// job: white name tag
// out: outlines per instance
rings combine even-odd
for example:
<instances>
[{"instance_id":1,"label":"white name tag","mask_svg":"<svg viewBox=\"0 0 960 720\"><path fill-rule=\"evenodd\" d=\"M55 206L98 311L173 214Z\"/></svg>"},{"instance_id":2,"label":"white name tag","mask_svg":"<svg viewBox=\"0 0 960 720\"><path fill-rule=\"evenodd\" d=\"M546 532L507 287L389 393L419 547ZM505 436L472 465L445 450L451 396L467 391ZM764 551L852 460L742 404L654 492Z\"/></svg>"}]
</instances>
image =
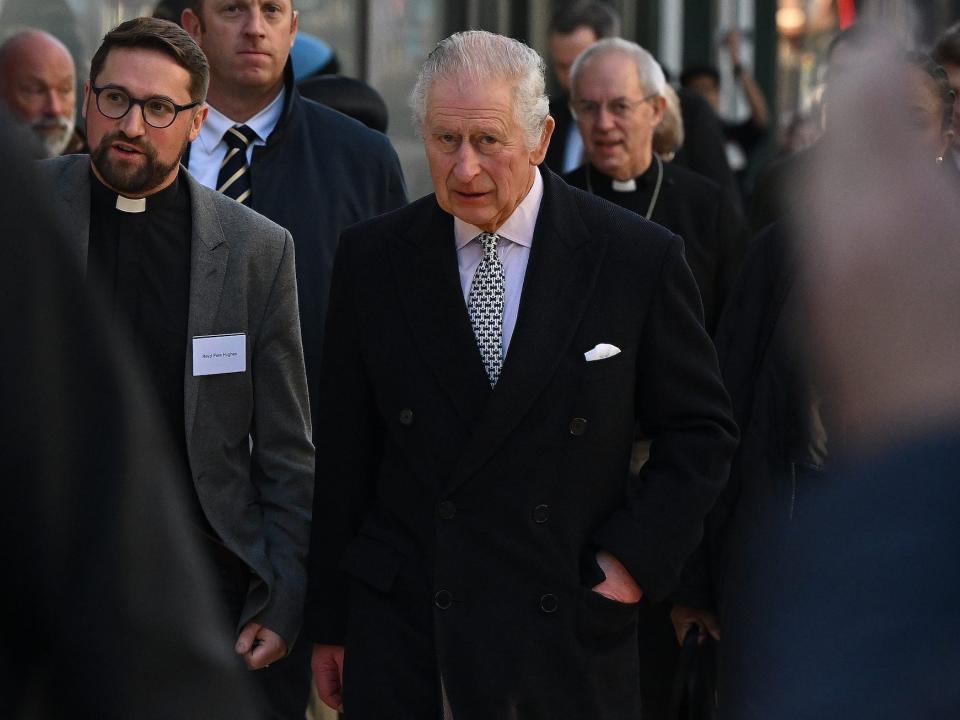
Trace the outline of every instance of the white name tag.
<instances>
[{"instance_id":1,"label":"white name tag","mask_svg":"<svg viewBox=\"0 0 960 720\"><path fill-rule=\"evenodd\" d=\"M193 337L193 376L200 376L242 372L246 372L246 335L242 333L205 336Z\"/></svg>"}]
</instances>

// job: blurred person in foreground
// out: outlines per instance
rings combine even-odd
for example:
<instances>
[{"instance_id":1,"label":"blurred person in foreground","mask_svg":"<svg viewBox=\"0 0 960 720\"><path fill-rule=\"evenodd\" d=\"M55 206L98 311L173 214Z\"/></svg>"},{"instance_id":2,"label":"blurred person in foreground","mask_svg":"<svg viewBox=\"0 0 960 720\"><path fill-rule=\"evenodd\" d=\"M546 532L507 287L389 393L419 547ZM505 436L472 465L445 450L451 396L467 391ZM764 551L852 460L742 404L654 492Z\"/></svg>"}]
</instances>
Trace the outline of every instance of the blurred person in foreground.
<instances>
[{"instance_id":1,"label":"blurred person in foreground","mask_svg":"<svg viewBox=\"0 0 960 720\"><path fill-rule=\"evenodd\" d=\"M41 157L54 157L59 155L86 152L85 142L75 127L76 76L73 58L65 45L49 33L35 29L27 29L12 35L0 47L0 99L15 121L31 131L36 140L36 156Z\"/></svg>"},{"instance_id":2,"label":"blurred person in foreground","mask_svg":"<svg viewBox=\"0 0 960 720\"><path fill-rule=\"evenodd\" d=\"M697 281L703 303L705 328L712 334L724 302L738 270L745 243L745 232L740 214L720 187L707 179L673 163L665 163L653 149L655 131L663 119L666 105L664 74L653 57L636 43L617 38L601 40L579 55L572 69L571 107L584 142L587 163L563 177L568 183L642 215L684 238L685 257Z\"/></svg>"},{"instance_id":3,"label":"blurred person in foreground","mask_svg":"<svg viewBox=\"0 0 960 720\"><path fill-rule=\"evenodd\" d=\"M833 90L831 132L789 223L777 223L755 242L723 318L717 340L724 378L743 434L728 484L708 519L704 546L688 564L673 612L678 641L696 624L720 639L720 700L723 717L947 717L955 713L906 712L907 705L883 706L893 691L877 679L887 672L912 672L909 658L935 635L952 636L924 614L930 601L942 601L922 567L897 566L931 538L894 550L909 515L891 522L889 517L904 500L903 492L882 484L852 484L845 464L861 454L877 409L898 401L890 391L919 392L928 381L894 377L917 368L911 341L934 329L926 292L908 285L922 282L926 260L906 259L931 244L938 254L953 208L942 193L950 188L937 161L951 142L952 95L944 72L925 56L896 54L891 48L874 75L870 64L848 67ZM866 650L874 639L914 623L931 625L914 647L904 633L891 647ZM904 506L912 513L932 500L927 488L912 483L912 472L901 470L896 482L915 495ZM881 454L910 438L911 413L890 421ZM803 666L804 697L778 697L769 689L788 683L783 673ZM882 90L900 102L862 136L863 118L880 112L881 105L864 94ZM928 585L921 603L902 601L915 590L903 587L911 576ZM812 582L788 603L773 590ZM915 684L903 694L916 693L917 709L932 696ZM875 585L881 568L894 589ZM909 280L890 276L900 261ZM826 570L823 578L807 577L821 562ZM830 373L813 373L811 358ZM811 563L798 573L793 559ZM938 412L932 404L922 414Z\"/></svg>"},{"instance_id":4,"label":"blurred person in foreground","mask_svg":"<svg viewBox=\"0 0 960 720\"><path fill-rule=\"evenodd\" d=\"M226 639L251 669L261 669L283 658L294 643L301 624L314 459L297 304L293 242L288 232L250 209L198 184L179 162L185 146L197 136L204 121L208 65L202 51L184 30L164 20L142 18L125 22L107 34L92 61L82 106L93 155L47 160L42 167L56 191L50 207L69 218L68 246L92 290L103 294L117 322L123 326L157 396L162 419L175 444L178 480L191 501L190 521L212 563L220 597L237 634Z\"/></svg>"},{"instance_id":5,"label":"blurred person in foreground","mask_svg":"<svg viewBox=\"0 0 960 720\"><path fill-rule=\"evenodd\" d=\"M943 67L948 76L950 86L954 93L954 106L953 125L955 129L960 125L960 23L955 23L941 34L937 40L931 52L932 59ZM955 135L952 147L948 157L952 162L953 167L960 171L960 139Z\"/></svg>"},{"instance_id":6,"label":"blurred person in foreground","mask_svg":"<svg viewBox=\"0 0 960 720\"><path fill-rule=\"evenodd\" d=\"M436 191L405 208L347 230L338 251L321 384L324 399L316 433L325 467L316 488L306 632L315 641L314 670L320 697L355 720L396 716L431 718L571 717L634 720L640 712L636 626L640 598L660 599L672 590L679 566L700 535L703 516L722 486L736 436L709 337L703 329L698 294L678 237L616 206L569 186L540 165L553 128L544 91L543 60L520 41L473 30L442 40L422 67L411 99ZM651 459L636 478L628 473L635 424L654 440Z\"/></svg>"},{"instance_id":7,"label":"blurred person in foreground","mask_svg":"<svg viewBox=\"0 0 960 720\"><path fill-rule=\"evenodd\" d=\"M201 717L216 720L257 719L248 682L222 638L227 623L214 596L208 566L186 518L188 502L178 483L172 443L156 411L157 400L141 381L141 360L130 353L98 300L85 292L48 200L55 189L39 185L34 168L0 122L0 212L4 219L5 242L0 245L0 321L12 337L0 357L0 439L0 474L4 479L4 502L0 511L0 559L6 572L0 610L8 620L0 650L0 717L11 719L99 718L109 720Z\"/></svg>"}]
</instances>

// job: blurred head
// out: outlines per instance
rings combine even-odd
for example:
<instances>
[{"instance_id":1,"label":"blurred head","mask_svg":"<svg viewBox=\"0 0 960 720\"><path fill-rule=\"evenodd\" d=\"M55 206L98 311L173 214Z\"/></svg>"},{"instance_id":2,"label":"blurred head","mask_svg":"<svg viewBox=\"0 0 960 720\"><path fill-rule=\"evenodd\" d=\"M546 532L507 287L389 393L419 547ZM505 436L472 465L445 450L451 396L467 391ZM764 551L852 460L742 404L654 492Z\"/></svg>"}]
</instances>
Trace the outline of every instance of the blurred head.
<instances>
[{"instance_id":1,"label":"blurred head","mask_svg":"<svg viewBox=\"0 0 960 720\"><path fill-rule=\"evenodd\" d=\"M554 126L544 88L544 62L536 52L517 40L483 31L468 31L449 36L434 49L420 70L411 100L415 124L422 134L437 201L443 209L470 224L492 233L506 220L525 197L533 182L536 168L543 160Z\"/></svg>"},{"instance_id":2,"label":"blurred head","mask_svg":"<svg viewBox=\"0 0 960 720\"><path fill-rule=\"evenodd\" d=\"M150 195L169 185L177 175L180 158L188 143L196 138L207 112L204 102L209 76L207 61L202 51L184 30L171 22L150 18L139 18L121 24L105 36L91 63L90 80L85 84L83 114L87 122L87 135L94 172L108 187L131 198Z\"/></svg>"},{"instance_id":3,"label":"blurred head","mask_svg":"<svg viewBox=\"0 0 960 720\"><path fill-rule=\"evenodd\" d=\"M717 111L720 103L720 78L718 70L712 66L696 66L685 69L681 75L680 82L682 87L696 92L701 96Z\"/></svg>"},{"instance_id":4,"label":"blurred head","mask_svg":"<svg viewBox=\"0 0 960 720\"><path fill-rule=\"evenodd\" d=\"M954 129L960 127L960 23L956 23L946 30L939 38L931 54L934 61L943 67L948 77L950 86L954 93L954 110L953 125ZM955 133L954 140L954 145L960 147L960 141Z\"/></svg>"},{"instance_id":5,"label":"blurred head","mask_svg":"<svg viewBox=\"0 0 960 720\"><path fill-rule=\"evenodd\" d=\"M291 0L191 0L188 8L182 14L182 24L207 55L211 71L211 84L217 93L238 96L252 93L272 96L283 86L283 73L298 29L298 15Z\"/></svg>"},{"instance_id":6,"label":"blurred head","mask_svg":"<svg viewBox=\"0 0 960 720\"><path fill-rule=\"evenodd\" d=\"M579 0L559 10L552 18L549 30L550 49L554 72L561 87L567 93L570 89L570 70L577 56L584 50L598 40L619 35L620 29L620 20L615 12L608 4L594 0Z\"/></svg>"},{"instance_id":7,"label":"blurred head","mask_svg":"<svg viewBox=\"0 0 960 720\"><path fill-rule=\"evenodd\" d=\"M592 165L601 172L618 180L626 180L643 173L651 162L654 130L662 120L666 102L664 96L665 78L661 67L648 52L635 43L617 38L610 38L594 44L577 59L572 70L571 108L582 136L586 153Z\"/></svg>"},{"instance_id":8,"label":"blurred head","mask_svg":"<svg viewBox=\"0 0 960 720\"><path fill-rule=\"evenodd\" d=\"M11 37L0 48L0 97L16 120L27 126L38 136L49 158L61 154L69 143L74 129L75 107L75 69L73 60L66 46L50 34L39 30L25 30Z\"/></svg>"}]
</instances>

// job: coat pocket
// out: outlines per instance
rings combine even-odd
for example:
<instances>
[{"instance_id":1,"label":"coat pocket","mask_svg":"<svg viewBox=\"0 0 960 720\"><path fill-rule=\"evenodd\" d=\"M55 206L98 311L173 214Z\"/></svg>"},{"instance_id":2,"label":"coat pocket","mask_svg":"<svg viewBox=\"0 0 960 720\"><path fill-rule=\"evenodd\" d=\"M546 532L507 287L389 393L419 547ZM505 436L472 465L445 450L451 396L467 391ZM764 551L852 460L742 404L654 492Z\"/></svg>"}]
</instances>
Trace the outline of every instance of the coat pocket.
<instances>
[{"instance_id":1,"label":"coat pocket","mask_svg":"<svg viewBox=\"0 0 960 720\"><path fill-rule=\"evenodd\" d=\"M403 556L389 544L371 536L361 534L354 539L347 548L341 561L341 569L351 576L382 592L390 592L403 563Z\"/></svg>"}]
</instances>

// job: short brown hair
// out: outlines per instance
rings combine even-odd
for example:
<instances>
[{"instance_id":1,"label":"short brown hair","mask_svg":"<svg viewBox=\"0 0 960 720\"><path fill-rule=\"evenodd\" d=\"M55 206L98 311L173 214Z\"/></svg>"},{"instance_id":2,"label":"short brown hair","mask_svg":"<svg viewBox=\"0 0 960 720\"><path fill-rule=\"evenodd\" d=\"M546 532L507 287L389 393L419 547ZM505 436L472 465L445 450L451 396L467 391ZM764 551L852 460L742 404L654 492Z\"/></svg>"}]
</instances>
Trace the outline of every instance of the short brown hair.
<instances>
[{"instance_id":1,"label":"short brown hair","mask_svg":"<svg viewBox=\"0 0 960 720\"><path fill-rule=\"evenodd\" d=\"M92 84L102 70L109 52L115 48L141 48L159 51L173 59L176 63L188 71L191 79L189 89L192 100L201 102L205 100L209 82L209 65L204 53L188 33L175 23L156 18L141 17L122 23L106 34L100 46L92 58L90 70L90 80Z\"/></svg>"}]
</instances>

